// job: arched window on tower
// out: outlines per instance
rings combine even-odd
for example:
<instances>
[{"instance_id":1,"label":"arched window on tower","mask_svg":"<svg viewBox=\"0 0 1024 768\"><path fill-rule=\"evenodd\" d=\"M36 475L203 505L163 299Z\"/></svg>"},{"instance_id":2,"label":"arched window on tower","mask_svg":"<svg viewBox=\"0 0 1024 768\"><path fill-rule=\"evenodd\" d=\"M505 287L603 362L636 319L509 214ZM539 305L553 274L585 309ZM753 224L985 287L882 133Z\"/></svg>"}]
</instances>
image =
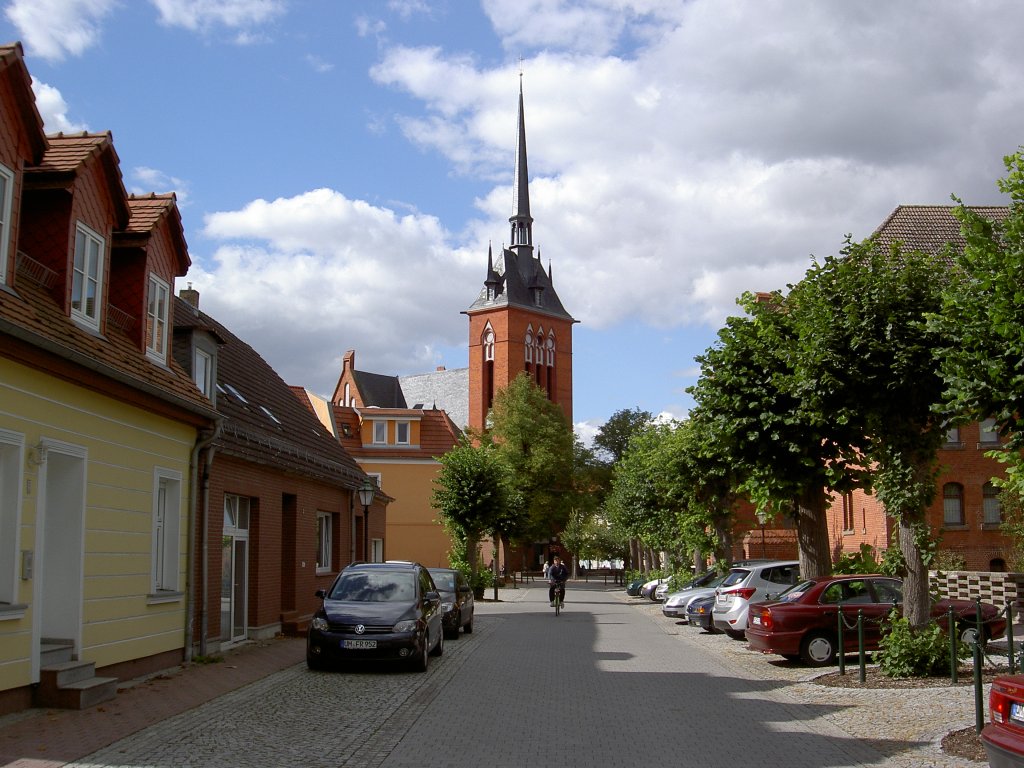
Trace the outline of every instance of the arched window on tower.
<instances>
[{"instance_id":1,"label":"arched window on tower","mask_svg":"<svg viewBox=\"0 0 1024 768\"><path fill-rule=\"evenodd\" d=\"M489 323L484 330L481 341L483 358L482 365L482 386L483 400L486 409L490 409L493 404L494 386L494 375L495 335Z\"/></svg>"},{"instance_id":2,"label":"arched window on tower","mask_svg":"<svg viewBox=\"0 0 1024 768\"><path fill-rule=\"evenodd\" d=\"M546 342L547 389L548 399L555 402L555 339L552 331L548 336Z\"/></svg>"},{"instance_id":3,"label":"arched window on tower","mask_svg":"<svg viewBox=\"0 0 1024 768\"><path fill-rule=\"evenodd\" d=\"M535 340L534 358L536 364L535 379L538 386L542 389L546 389L546 371L544 363L545 359L544 354L544 333L543 328L540 328Z\"/></svg>"},{"instance_id":4,"label":"arched window on tower","mask_svg":"<svg viewBox=\"0 0 1024 768\"><path fill-rule=\"evenodd\" d=\"M533 340L534 332L531 324L527 329L524 341L525 351L525 370L529 376L532 374L532 364L534 359L533 348Z\"/></svg>"}]
</instances>

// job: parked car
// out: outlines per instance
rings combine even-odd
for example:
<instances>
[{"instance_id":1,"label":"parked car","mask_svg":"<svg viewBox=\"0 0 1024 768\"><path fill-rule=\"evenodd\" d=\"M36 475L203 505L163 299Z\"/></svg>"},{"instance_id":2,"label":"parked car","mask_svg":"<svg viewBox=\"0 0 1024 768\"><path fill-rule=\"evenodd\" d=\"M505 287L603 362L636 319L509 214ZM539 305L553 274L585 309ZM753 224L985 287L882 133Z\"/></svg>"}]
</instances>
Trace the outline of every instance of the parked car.
<instances>
[{"instance_id":1,"label":"parked car","mask_svg":"<svg viewBox=\"0 0 1024 768\"><path fill-rule=\"evenodd\" d=\"M1024 675L999 675L993 681L989 695L989 715L990 721L981 732L981 739L985 747L991 768L1021 768L1024 764Z\"/></svg>"},{"instance_id":2,"label":"parked car","mask_svg":"<svg viewBox=\"0 0 1024 768\"><path fill-rule=\"evenodd\" d=\"M444 635L442 621L441 597L427 569L418 563L357 563L344 567L328 590L316 590L323 603L313 616L307 636L306 658L309 669L319 669L333 663L361 660L388 660L407 661L417 671L426 671L429 655L440 656L443 652Z\"/></svg>"},{"instance_id":3,"label":"parked car","mask_svg":"<svg viewBox=\"0 0 1024 768\"><path fill-rule=\"evenodd\" d=\"M632 580L626 589L627 595L632 596L640 596L640 591L645 583L644 578L637 578Z\"/></svg>"},{"instance_id":4,"label":"parked car","mask_svg":"<svg viewBox=\"0 0 1024 768\"><path fill-rule=\"evenodd\" d=\"M663 603L662 612L666 617L687 620L687 609L690 603L698 599L714 595L716 589L725 579L727 575L711 572L714 578L703 580L703 586L686 588L668 595Z\"/></svg>"},{"instance_id":5,"label":"parked car","mask_svg":"<svg viewBox=\"0 0 1024 768\"><path fill-rule=\"evenodd\" d=\"M799 562L794 560L784 561L773 561L733 567L721 585L717 588L713 616L715 626L735 639L743 639L747 625L747 617L750 604L778 594L799 581Z\"/></svg>"},{"instance_id":6,"label":"parked car","mask_svg":"<svg viewBox=\"0 0 1024 768\"><path fill-rule=\"evenodd\" d=\"M667 584L670 577L660 577L655 579L649 580L643 584L640 591L640 595L653 601L657 599L655 593L656 588L661 584Z\"/></svg>"},{"instance_id":7,"label":"parked car","mask_svg":"<svg viewBox=\"0 0 1024 768\"><path fill-rule=\"evenodd\" d=\"M838 609L842 605L849 632L844 634L844 653L856 652L858 648L856 622L858 610L863 612L865 650L877 650L883 622L895 606L902 604L902 583L898 578L880 575L844 575L805 580L773 601L750 606L746 635L751 649L767 653L774 653L815 667L834 663L838 650ZM944 628L949 609L953 608L961 641L974 640L978 635L975 601L942 599L932 604L931 615ZM997 607L983 603L981 636L985 641L1003 636L1006 622Z\"/></svg>"},{"instance_id":8,"label":"parked car","mask_svg":"<svg viewBox=\"0 0 1024 768\"><path fill-rule=\"evenodd\" d=\"M697 599L691 602L687 608L687 623L692 627L703 629L709 633L713 634L720 631L714 626L712 613L715 601L715 594L711 594Z\"/></svg>"},{"instance_id":9,"label":"parked car","mask_svg":"<svg viewBox=\"0 0 1024 768\"><path fill-rule=\"evenodd\" d=\"M428 569L441 596L443 616L442 621L446 638L457 638L461 627L466 634L472 633L475 607L473 592L464 574L457 569L431 568Z\"/></svg>"}]
</instances>

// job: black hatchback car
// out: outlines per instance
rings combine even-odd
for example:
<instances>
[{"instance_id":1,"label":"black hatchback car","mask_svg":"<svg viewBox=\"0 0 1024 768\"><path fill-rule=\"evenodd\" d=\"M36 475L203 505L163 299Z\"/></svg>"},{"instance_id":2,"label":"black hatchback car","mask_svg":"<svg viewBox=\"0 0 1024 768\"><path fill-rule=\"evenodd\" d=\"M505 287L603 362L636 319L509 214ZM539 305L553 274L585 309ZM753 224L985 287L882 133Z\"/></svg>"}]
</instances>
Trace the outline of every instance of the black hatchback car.
<instances>
[{"instance_id":1,"label":"black hatchback car","mask_svg":"<svg viewBox=\"0 0 1024 768\"><path fill-rule=\"evenodd\" d=\"M473 593L468 581L463 573L457 569L439 568L428 568L442 599L443 621L445 634L449 638L457 637L461 627L466 634L472 634L475 603Z\"/></svg>"},{"instance_id":2,"label":"black hatchback car","mask_svg":"<svg viewBox=\"0 0 1024 768\"><path fill-rule=\"evenodd\" d=\"M317 590L316 595L323 600L322 606L314 613L307 636L307 666L311 669L319 669L334 663L364 660L404 660L419 672L427 669L429 655L440 656L443 652L444 633L442 623L441 597L427 569L418 563L389 563L358 563L347 566L340 572L329 590Z\"/></svg>"}]
</instances>

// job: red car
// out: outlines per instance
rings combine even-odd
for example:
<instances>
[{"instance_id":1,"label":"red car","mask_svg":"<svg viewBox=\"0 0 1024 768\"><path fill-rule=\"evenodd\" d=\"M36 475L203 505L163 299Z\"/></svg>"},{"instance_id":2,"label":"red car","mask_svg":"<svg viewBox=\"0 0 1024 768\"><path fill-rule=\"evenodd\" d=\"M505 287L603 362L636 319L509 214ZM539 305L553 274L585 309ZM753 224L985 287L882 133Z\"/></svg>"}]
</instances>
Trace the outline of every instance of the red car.
<instances>
[{"instance_id":1,"label":"red car","mask_svg":"<svg viewBox=\"0 0 1024 768\"><path fill-rule=\"evenodd\" d=\"M1004 675L995 678L990 691L989 699L990 721L980 734L986 749L991 768L1019 768L1024 765L1024 675Z\"/></svg>"},{"instance_id":2,"label":"red car","mask_svg":"<svg viewBox=\"0 0 1024 768\"><path fill-rule=\"evenodd\" d=\"M800 660L813 667L835 663L838 647L838 608L842 606L848 632L844 632L844 653L856 653L858 648L856 622L858 610L863 610L865 649L877 650L881 634L881 624L896 604L902 604L902 582L897 578L881 575L845 575L806 580L789 589L775 601L758 603L751 606L746 636L752 650L778 654L790 660ZM973 640L976 635L976 604L971 601L943 599L933 605L931 614L944 627L949 608L953 607L962 641ZM983 640L1001 637L1005 630L1005 620L997 607L982 603Z\"/></svg>"}]
</instances>

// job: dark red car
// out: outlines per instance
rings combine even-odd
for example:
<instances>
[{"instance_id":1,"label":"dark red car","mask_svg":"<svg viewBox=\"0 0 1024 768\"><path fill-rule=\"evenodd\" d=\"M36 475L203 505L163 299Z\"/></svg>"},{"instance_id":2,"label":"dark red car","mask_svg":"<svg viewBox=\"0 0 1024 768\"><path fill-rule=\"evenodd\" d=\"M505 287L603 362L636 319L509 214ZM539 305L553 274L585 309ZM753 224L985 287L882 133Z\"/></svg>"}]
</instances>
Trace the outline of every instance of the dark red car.
<instances>
[{"instance_id":1,"label":"dark red car","mask_svg":"<svg viewBox=\"0 0 1024 768\"><path fill-rule=\"evenodd\" d=\"M775 601L758 603L751 606L746 636L752 650L778 654L790 660L800 660L811 666L834 664L838 649L838 611L841 606L848 632L844 632L844 653L856 653L858 648L856 624L858 610L863 610L865 647L869 651L877 649L881 634L881 624L895 606L902 603L902 582L897 578L881 575L845 575L806 580L789 589ZM931 614L943 627L950 607L954 609L961 640L973 640L977 635L976 606L973 601L943 599L933 605ZM983 637L985 641L1003 636L1006 621L997 607L982 603Z\"/></svg>"},{"instance_id":2,"label":"dark red car","mask_svg":"<svg viewBox=\"0 0 1024 768\"><path fill-rule=\"evenodd\" d=\"M980 734L986 749L991 768L1019 768L1024 765L1024 675L1003 675L995 678L990 691L989 699L990 721Z\"/></svg>"}]
</instances>

